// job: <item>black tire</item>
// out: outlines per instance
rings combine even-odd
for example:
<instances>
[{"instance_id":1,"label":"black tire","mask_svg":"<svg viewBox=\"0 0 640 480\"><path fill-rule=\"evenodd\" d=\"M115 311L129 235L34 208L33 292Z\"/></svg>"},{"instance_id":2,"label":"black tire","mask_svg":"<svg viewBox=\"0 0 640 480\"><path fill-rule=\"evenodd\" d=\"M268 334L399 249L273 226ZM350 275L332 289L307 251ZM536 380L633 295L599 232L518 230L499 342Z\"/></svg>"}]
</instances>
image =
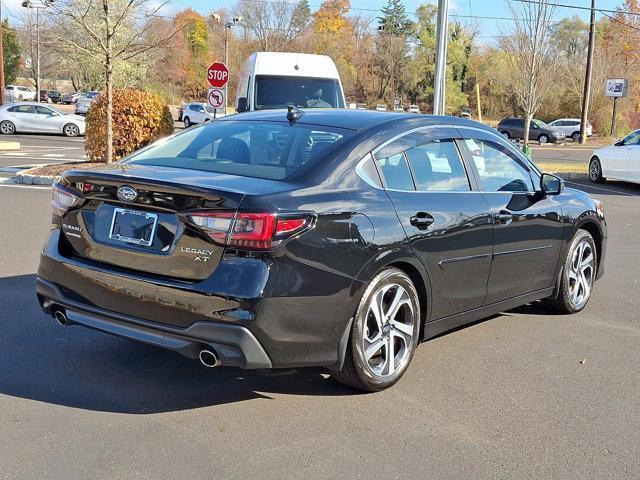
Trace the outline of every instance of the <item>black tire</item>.
<instances>
[{"instance_id":1,"label":"black tire","mask_svg":"<svg viewBox=\"0 0 640 480\"><path fill-rule=\"evenodd\" d=\"M500 132L501 136L502 135L507 139L511 139L511 136L509 132L505 130L501 131Z\"/></svg>"},{"instance_id":2,"label":"black tire","mask_svg":"<svg viewBox=\"0 0 640 480\"><path fill-rule=\"evenodd\" d=\"M580 132L573 132L571 136L572 139L575 143L579 143L581 139L581 137Z\"/></svg>"},{"instance_id":3,"label":"black tire","mask_svg":"<svg viewBox=\"0 0 640 480\"><path fill-rule=\"evenodd\" d=\"M16 130L15 125L10 121L6 120L1 122L0 123L0 133L4 135L9 135L14 134Z\"/></svg>"},{"instance_id":4,"label":"black tire","mask_svg":"<svg viewBox=\"0 0 640 480\"><path fill-rule=\"evenodd\" d=\"M568 250L563 266L562 274L560 278L560 283L556 297L546 299L545 302L550 308L561 314L572 314L581 311L587 304L591 294L597 271L598 260L596 247L593 238L590 233L585 230L579 229L575 235ZM583 251L582 255L591 255L593 264L587 274L583 273L583 277L588 283L588 290L582 301L576 302L575 288L579 288L577 280L572 279L576 271L576 250L582 245L588 245L588 250Z\"/></svg>"},{"instance_id":5,"label":"black tire","mask_svg":"<svg viewBox=\"0 0 640 480\"><path fill-rule=\"evenodd\" d=\"M421 323L419 297L411 279L403 272L396 268L386 268L377 274L366 289L355 313L343 366L340 370L331 371L332 378L338 382L362 391L371 392L383 390L393 385L402 377L410 362L417 346ZM371 335L371 326L375 330L379 324L375 320L375 316L370 308L371 303L378 296L383 314L386 306L391 310L392 301L402 290L405 294L403 304L391 321L382 314L382 322L386 318L386 323L377 333L377 340L371 341L370 346L382 342L378 350L373 349L374 355L365 360L365 339ZM388 355L382 351L389 352L388 342L393 342L392 352L400 342L403 346L398 349L398 353L391 356L396 363L396 356L400 357L398 368L384 375L384 368L390 369ZM401 320L406 329L398 329L393 325L398 325L397 318ZM373 371L376 367L383 369L380 376ZM411 323L405 323L409 318Z\"/></svg>"},{"instance_id":6,"label":"black tire","mask_svg":"<svg viewBox=\"0 0 640 480\"><path fill-rule=\"evenodd\" d=\"M595 156L591 158L589 165L589 171L588 175L591 182L596 183L604 183L607 179L603 177L601 163L598 157Z\"/></svg>"},{"instance_id":7,"label":"black tire","mask_svg":"<svg viewBox=\"0 0 640 480\"><path fill-rule=\"evenodd\" d=\"M184 128L188 128L192 125L188 116L186 117L184 117Z\"/></svg>"},{"instance_id":8,"label":"black tire","mask_svg":"<svg viewBox=\"0 0 640 480\"><path fill-rule=\"evenodd\" d=\"M78 126L72 123L68 123L70 124L66 124L63 128L63 134L68 137L75 137L79 135L80 131Z\"/></svg>"},{"instance_id":9,"label":"black tire","mask_svg":"<svg viewBox=\"0 0 640 480\"><path fill-rule=\"evenodd\" d=\"M545 134L541 134L540 136L539 134L537 141L538 139L539 144L545 144L549 142L549 136Z\"/></svg>"}]
</instances>

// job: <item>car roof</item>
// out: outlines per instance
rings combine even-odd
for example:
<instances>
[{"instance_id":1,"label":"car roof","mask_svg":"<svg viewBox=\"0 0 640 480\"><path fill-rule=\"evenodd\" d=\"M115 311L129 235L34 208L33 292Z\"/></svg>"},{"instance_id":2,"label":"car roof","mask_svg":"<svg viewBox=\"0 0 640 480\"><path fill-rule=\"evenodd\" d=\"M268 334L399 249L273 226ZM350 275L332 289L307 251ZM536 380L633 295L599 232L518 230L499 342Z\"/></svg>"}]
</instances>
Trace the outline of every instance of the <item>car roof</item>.
<instances>
[{"instance_id":1,"label":"car roof","mask_svg":"<svg viewBox=\"0 0 640 480\"><path fill-rule=\"evenodd\" d=\"M430 115L388 111L340 109L299 109L305 113L295 122L304 125L313 125L326 126L357 131L388 123L407 124L410 128L423 126L436 125L471 126L491 131L494 129L475 121L459 117ZM281 109L248 112L224 117L218 121L266 121L279 122L286 121L287 110Z\"/></svg>"}]
</instances>

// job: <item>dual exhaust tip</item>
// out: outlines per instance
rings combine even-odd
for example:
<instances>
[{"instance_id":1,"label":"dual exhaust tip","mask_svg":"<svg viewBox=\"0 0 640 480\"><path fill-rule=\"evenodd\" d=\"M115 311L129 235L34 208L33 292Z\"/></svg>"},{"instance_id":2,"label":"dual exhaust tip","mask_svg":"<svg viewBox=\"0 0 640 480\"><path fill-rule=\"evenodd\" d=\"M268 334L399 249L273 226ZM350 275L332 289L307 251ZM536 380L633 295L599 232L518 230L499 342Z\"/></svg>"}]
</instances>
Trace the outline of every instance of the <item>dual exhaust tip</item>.
<instances>
[{"instance_id":1,"label":"dual exhaust tip","mask_svg":"<svg viewBox=\"0 0 640 480\"><path fill-rule=\"evenodd\" d=\"M203 349L199 353L199 360L205 367L212 368L216 367L220 365L220 361L218 355L212 350ZM58 309L53 314L54 317L58 324L62 326L66 326L70 324L70 321L66 314L64 310Z\"/></svg>"}]
</instances>

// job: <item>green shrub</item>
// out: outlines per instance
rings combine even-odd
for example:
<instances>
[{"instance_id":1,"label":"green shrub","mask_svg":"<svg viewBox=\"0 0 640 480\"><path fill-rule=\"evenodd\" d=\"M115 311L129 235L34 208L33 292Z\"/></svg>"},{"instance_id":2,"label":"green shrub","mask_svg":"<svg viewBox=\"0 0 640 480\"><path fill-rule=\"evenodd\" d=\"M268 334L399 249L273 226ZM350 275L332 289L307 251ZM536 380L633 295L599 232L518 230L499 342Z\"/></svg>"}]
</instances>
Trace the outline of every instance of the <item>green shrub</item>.
<instances>
[{"instance_id":1,"label":"green shrub","mask_svg":"<svg viewBox=\"0 0 640 480\"><path fill-rule=\"evenodd\" d=\"M128 89L113 89L113 161L118 160L162 137L173 133L174 129L173 119L165 100L153 93ZM106 116L106 99L103 92L92 104L88 112L86 122L86 134L85 149L90 160L98 162L105 162Z\"/></svg>"}]
</instances>

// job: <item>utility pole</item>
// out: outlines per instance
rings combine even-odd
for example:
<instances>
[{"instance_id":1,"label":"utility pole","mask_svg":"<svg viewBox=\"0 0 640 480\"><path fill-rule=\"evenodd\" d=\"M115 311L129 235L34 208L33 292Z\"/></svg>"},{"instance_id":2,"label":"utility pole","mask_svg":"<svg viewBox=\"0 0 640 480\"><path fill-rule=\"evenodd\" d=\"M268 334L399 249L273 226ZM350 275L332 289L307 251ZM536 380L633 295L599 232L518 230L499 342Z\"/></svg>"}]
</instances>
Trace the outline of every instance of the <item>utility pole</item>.
<instances>
[{"instance_id":1,"label":"utility pole","mask_svg":"<svg viewBox=\"0 0 640 480\"><path fill-rule=\"evenodd\" d=\"M587 139L586 128L587 130L588 114L590 101L592 74L592 68L594 52L595 36L595 0L591 0L591 5L590 24L588 50L587 57L585 79L582 106L580 132L580 142L584 145Z\"/></svg>"},{"instance_id":2,"label":"utility pole","mask_svg":"<svg viewBox=\"0 0 640 480\"><path fill-rule=\"evenodd\" d=\"M438 0L437 28L437 44L434 83L434 98L433 113L437 115L444 115L445 111L446 61L447 53L448 31L448 16L449 0Z\"/></svg>"},{"instance_id":3,"label":"utility pole","mask_svg":"<svg viewBox=\"0 0 640 480\"><path fill-rule=\"evenodd\" d=\"M3 34L2 11L2 4L0 1L0 105L5 105L5 90L4 67L3 42Z\"/></svg>"},{"instance_id":4,"label":"utility pole","mask_svg":"<svg viewBox=\"0 0 640 480\"><path fill-rule=\"evenodd\" d=\"M478 120L481 124L482 122L482 115L480 97L480 96L479 76L477 74L476 76L475 91L476 95L477 111Z\"/></svg>"}]
</instances>

